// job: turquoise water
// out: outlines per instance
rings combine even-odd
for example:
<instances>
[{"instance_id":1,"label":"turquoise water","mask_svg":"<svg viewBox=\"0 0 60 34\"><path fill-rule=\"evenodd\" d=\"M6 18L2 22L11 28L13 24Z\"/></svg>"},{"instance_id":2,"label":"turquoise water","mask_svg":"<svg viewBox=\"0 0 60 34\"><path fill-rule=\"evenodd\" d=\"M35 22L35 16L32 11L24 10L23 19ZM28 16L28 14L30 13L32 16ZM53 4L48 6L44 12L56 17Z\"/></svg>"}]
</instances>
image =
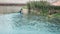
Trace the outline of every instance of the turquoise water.
<instances>
[{"instance_id":1,"label":"turquoise water","mask_svg":"<svg viewBox=\"0 0 60 34\"><path fill-rule=\"evenodd\" d=\"M19 13L14 13L10 14L0 15L0 34L60 34L60 25L58 24L51 23L46 21L47 20L44 21L45 18L41 16L28 16L30 15L26 16L28 15L23 15Z\"/></svg>"}]
</instances>

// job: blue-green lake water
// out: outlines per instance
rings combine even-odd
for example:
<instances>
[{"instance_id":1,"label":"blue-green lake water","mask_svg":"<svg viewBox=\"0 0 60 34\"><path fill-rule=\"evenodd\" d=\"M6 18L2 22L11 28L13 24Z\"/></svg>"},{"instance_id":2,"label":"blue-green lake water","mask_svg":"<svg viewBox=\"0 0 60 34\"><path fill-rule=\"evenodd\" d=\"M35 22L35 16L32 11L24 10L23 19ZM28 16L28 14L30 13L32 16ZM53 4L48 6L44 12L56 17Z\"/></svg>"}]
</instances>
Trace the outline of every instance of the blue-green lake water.
<instances>
[{"instance_id":1,"label":"blue-green lake water","mask_svg":"<svg viewBox=\"0 0 60 34\"><path fill-rule=\"evenodd\" d=\"M10 14L0 15L0 34L60 34L60 25L58 24L59 25L52 23L47 22L49 21L42 21L46 18L39 16L31 16L23 15L19 13L14 13Z\"/></svg>"}]
</instances>

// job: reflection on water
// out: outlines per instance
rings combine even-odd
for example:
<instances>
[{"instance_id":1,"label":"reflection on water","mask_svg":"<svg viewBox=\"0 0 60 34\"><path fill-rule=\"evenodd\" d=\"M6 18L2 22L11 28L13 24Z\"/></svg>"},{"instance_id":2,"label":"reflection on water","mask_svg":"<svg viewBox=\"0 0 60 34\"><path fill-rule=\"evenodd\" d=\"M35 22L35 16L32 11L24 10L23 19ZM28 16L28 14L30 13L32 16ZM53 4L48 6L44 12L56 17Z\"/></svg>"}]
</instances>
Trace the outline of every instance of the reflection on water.
<instances>
[{"instance_id":1,"label":"reflection on water","mask_svg":"<svg viewBox=\"0 0 60 34\"><path fill-rule=\"evenodd\" d=\"M45 17L41 16L29 15L24 15L17 13L12 13L14 14L1 15L0 18L0 34L60 34L60 24L58 24L52 23L52 20L51 23L45 19Z\"/></svg>"}]
</instances>

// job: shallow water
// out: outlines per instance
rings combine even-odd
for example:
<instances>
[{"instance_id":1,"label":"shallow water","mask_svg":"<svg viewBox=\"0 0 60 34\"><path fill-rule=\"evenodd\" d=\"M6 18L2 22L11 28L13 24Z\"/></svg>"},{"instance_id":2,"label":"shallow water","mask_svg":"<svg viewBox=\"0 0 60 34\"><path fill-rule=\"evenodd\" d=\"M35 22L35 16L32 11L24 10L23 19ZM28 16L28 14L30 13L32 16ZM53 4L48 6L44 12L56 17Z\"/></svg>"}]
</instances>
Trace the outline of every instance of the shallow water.
<instances>
[{"instance_id":1,"label":"shallow water","mask_svg":"<svg viewBox=\"0 0 60 34\"><path fill-rule=\"evenodd\" d=\"M19 13L11 13L13 14L0 15L0 34L60 34L60 25L54 24L55 23L50 23L46 21L44 21L45 18L41 16L28 16L30 15L26 16L28 15L23 15Z\"/></svg>"}]
</instances>

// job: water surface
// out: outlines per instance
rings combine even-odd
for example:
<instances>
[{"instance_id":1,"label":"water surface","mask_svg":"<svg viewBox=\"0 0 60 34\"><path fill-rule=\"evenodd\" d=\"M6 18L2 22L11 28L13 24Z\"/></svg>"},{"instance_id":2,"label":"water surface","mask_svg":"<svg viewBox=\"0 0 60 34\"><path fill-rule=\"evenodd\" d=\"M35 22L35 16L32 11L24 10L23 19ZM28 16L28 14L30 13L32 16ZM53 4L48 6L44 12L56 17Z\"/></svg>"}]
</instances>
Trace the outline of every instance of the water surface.
<instances>
[{"instance_id":1,"label":"water surface","mask_svg":"<svg viewBox=\"0 0 60 34\"><path fill-rule=\"evenodd\" d=\"M0 34L60 34L60 25L58 23L58 25L54 23L51 23L45 20L45 18L41 16L32 16L28 15L27 17L27 15L23 15L19 13L11 13L13 14L0 15Z\"/></svg>"}]
</instances>

